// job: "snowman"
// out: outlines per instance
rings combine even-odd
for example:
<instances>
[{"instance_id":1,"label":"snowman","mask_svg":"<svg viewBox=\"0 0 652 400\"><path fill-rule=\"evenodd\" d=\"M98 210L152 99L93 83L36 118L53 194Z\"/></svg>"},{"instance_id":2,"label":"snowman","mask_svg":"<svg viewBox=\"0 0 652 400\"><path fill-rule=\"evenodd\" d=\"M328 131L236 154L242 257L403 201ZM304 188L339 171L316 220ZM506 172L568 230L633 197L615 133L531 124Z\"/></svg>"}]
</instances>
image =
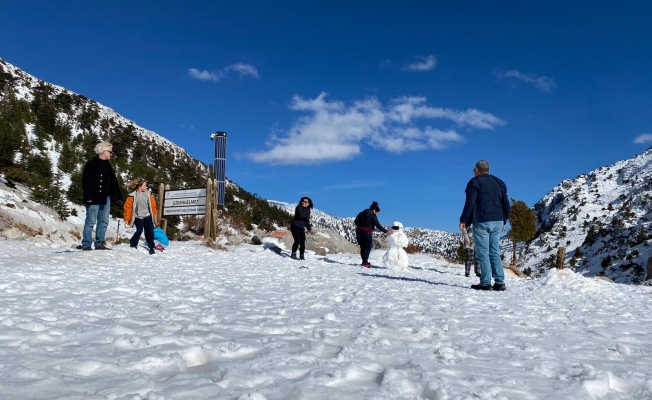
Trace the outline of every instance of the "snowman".
<instances>
[{"instance_id":1,"label":"snowman","mask_svg":"<svg viewBox=\"0 0 652 400\"><path fill-rule=\"evenodd\" d=\"M393 232L387 236L387 242L389 249L382 258L383 264L386 268L397 271L407 271L408 265L408 258L404 248L408 246L409 242L407 237L404 232L402 223L395 221L391 228Z\"/></svg>"}]
</instances>

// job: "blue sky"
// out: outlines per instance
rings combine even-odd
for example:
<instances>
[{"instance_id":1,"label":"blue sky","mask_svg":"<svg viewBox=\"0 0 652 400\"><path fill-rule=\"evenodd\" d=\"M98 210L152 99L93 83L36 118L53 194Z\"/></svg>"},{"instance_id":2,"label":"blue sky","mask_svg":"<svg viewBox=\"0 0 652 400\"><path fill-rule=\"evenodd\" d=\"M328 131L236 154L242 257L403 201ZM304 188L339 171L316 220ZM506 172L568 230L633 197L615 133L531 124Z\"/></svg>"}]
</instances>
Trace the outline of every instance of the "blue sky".
<instances>
[{"instance_id":1,"label":"blue sky","mask_svg":"<svg viewBox=\"0 0 652 400\"><path fill-rule=\"evenodd\" d=\"M640 153L652 145L652 36L649 26L652 14L651 2L571 1L538 3L502 1L409 2L323 2L289 1L281 2L137 1L88 2L75 0L52 3L36 1L2 1L0 17L0 56L29 73L96 100L185 148L195 158L212 163L213 152L210 132L228 131L227 177L249 191L269 199L295 203L303 194L311 197L318 208L337 216L354 216L376 199L381 205L380 221L386 225L397 219L408 226L455 231L464 201L464 189L477 159L489 160L494 174L506 181L509 196L532 205L562 180Z\"/></svg>"}]
</instances>

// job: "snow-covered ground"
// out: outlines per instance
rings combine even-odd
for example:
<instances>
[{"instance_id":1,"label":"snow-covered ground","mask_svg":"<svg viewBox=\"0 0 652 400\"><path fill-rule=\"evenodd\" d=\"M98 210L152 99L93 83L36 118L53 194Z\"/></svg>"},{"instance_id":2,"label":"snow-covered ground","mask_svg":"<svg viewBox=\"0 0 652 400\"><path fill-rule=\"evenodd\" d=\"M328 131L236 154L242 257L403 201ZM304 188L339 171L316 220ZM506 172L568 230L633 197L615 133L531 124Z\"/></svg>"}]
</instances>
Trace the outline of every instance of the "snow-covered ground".
<instances>
[{"instance_id":1,"label":"snow-covered ground","mask_svg":"<svg viewBox=\"0 0 652 400\"><path fill-rule=\"evenodd\" d=\"M216 252L196 242L174 242L165 252L150 256L121 244L112 251L81 252L36 242L0 240L0 399L6 399L441 399L652 399L652 340L651 287L612 284L563 271L552 271L541 280L507 279L507 292L479 292L468 289L478 278L464 278L462 266L449 264L425 255L410 255L410 270L402 274L381 268L360 269L358 255L344 254L319 257L309 253L307 262L292 261L284 251L280 256L264 246L245 245ZM379 266L383 251L373 251L371 262Z\"/></svg>"}]
</instances>

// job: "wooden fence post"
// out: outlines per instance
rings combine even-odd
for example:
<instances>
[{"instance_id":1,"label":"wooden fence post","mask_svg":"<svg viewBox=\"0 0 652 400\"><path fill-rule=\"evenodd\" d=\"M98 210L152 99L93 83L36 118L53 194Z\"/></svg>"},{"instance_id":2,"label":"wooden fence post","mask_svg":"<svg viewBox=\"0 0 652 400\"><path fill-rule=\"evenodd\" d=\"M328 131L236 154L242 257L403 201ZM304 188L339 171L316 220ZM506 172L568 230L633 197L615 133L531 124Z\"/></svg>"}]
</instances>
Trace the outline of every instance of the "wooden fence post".
<instances>
[{"instance_id":1,"label":"wooden fence post","mask_svg":"<svg viewBox=\"0 0 652 400\"><path fill-rule=\"evenodd\" d=\"M205 215L204 236L204 240L208 240L213 237L211 236L212 218L212 206L213 190L212 179L208 177L206 187L206 208Z\"/></svg>"},{"instance_id":2,"label":"wooden fence post","mask_svg":"<svg viewBox=\"0 0 652 400\"><path fill-rule=\"evenodd\" d=\"M167 227L167 219L162 219L161 223L161 227L164 232L165 233L166 233ZM165 185L165 191L170 190L170 185L168 184Z\"/></svg>"},{"instance_id":3,"label":"wooden fence post","mask_svg":"<svg viewBox=\"0 0 652 400\"><path fill-rule=\"evenodd\" d=\"M564 247L559 247L557 252L556 259L556 268L559 269L564 269L564 266L566 251Z\"/></svg>"},{"instance_id":4,"label":"wooden fence post","mask_svg":"<svg viewBox=\"0 0 652 400\"><path fill-rule=\"evenodd\" d=\"M217 181L216 179L212 179L213 192L212 201L212 213L211 211L212 216L211 220L212 224L211 234L211 238L214 242L217 237L217 227L218 207L217 196L218 192Z\"/></svg>"},{"instance_id":5,"label":"wooden fence post","mask_svg":"<svg viewBox=\"0 0 652 400\"><path fill-rule=\"evenodd\" d=\"M159 221L158 222L158 226L162 228L165 233L165 229L163 226L163 222L164 220L162 216L163 214L164 199L165 191L165 185L162 183L159 184L158 193L158 211L157 209Z\"/></svg>"}]
</instances>

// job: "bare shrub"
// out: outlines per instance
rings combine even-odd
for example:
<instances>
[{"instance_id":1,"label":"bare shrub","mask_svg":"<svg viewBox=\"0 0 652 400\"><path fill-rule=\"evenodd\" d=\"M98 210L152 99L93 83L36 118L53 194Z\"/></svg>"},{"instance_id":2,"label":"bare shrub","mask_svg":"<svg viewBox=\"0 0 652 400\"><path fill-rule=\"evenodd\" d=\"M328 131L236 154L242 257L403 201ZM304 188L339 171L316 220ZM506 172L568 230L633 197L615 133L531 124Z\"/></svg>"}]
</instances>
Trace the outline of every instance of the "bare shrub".
<instances>
[{"instance_id":1,"label":"bare shrub","mask_svg":"<svg viewBox=\"0 0 652 400\"><path fill-rule=\"evenodd\" d=\"M184 229L183 227L182 233L192 232L196 235L204 235L205 219L203 216L192 215L188 215L190 216L185 216L183 220L184 224Z\"/></svg>"},{"instance_id":2,"label":"bare shrub","mask_svg":"<svg viewBox=\"0 0 652 400\"><path fill-rule=\"evenodd\" d=\"M417 254L422 252L422 249L418 246L414 244L410 243L407 247L404 248L407 254Z\"/></svg>"},{"instance_id":3,"label":"bare shrub","mask_svg":"<svg viewBox=\"0 0 652 400\"><path fill-rule=\"evenodd\" d=\"M43 229L39 227L38 230L33 229L29 227L26 225L20 223L16 223L15 227L22 232L30 236L35 237L33 236L43 235Z\"/></svg>"},{"instance_id":4,"label":"bare shrub","mask_svg":"<svg viewBox=\"0 0 652 400\"><path fill-rule=\"evenodd\" d=\"M248 223L240 216L236 214L225 213L221 213L219 220L218 225L227 225L236 230L242 233L247 232L247 227Z\"/></svg>"},{"instance_id":5,"label":"bare shrub","mask_svg":"<svg viewBox=\"0 0 652 400\"><path fill-rule=\"evenodd\" d=\"M202 244L205 245L210 248L216 250L220 250L225 251L228 249L223 245L218 243L218 242L207 240L209 241L203 241Z\"/></svg>"}]
</instances>

